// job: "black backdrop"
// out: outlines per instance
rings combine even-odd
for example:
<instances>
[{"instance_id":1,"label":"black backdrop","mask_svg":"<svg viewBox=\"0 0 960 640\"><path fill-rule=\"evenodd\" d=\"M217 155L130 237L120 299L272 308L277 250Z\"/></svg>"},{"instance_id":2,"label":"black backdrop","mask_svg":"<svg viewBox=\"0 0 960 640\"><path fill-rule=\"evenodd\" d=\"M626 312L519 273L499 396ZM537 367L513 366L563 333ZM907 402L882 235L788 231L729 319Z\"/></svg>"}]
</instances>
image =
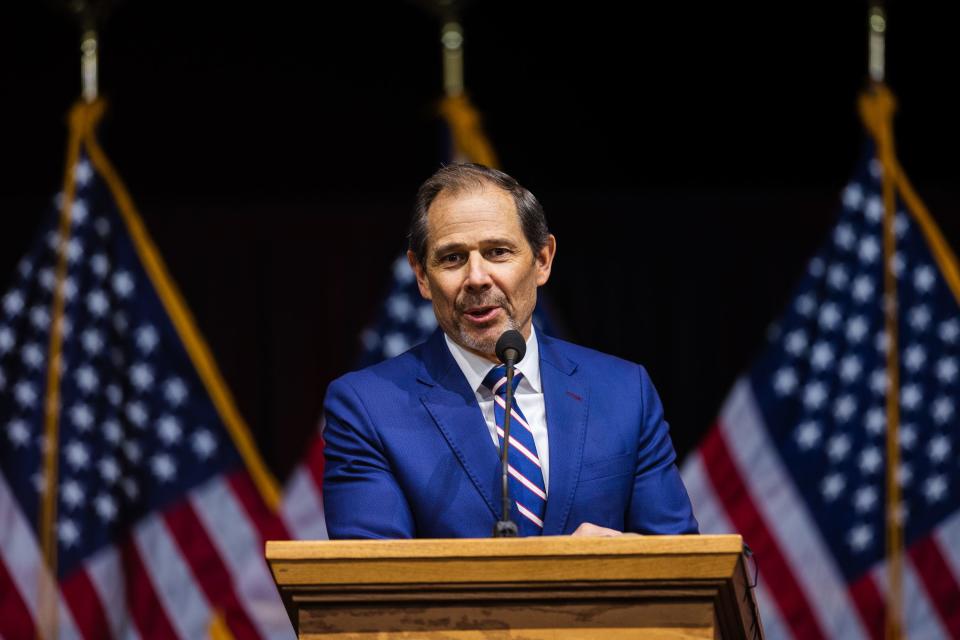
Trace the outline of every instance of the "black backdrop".
<instances>
[{"instance_id":1,"label":"black backdrop","mask_svg":"<svg viewBox=\"0 0 960 640\"><path fill-rule=\"evenodd\" d=\"M506 169L541 197L561 249L548 291L571 339L646 364L664 400L678 452L686 453L710 424L728 388L758 350L810 254L828 232L841 190L861 148L855 101L865 76L865 3L608 3L562 7L559 3L476 0L465 11L467 85ZM101 36L101 87L111 106L100 139L133 195L273 470L285 477L314 430L326 382L354 364L359 334L381 300L417 185L437 166L443 148L433 109L441 87L437 22L413 2L228 4L119 2ZM79 91L76 29L56 4L24 2L4 7L1 78L5 140L0 160L0 274L11 274L61 177L65 139L64 114ZM950 100L960 55L951 40L957 10L900 1L889 3L888 78L902 105L896 124L899 157L954 247L960 246L956 105Z\"/></svg>"}]
</instances>

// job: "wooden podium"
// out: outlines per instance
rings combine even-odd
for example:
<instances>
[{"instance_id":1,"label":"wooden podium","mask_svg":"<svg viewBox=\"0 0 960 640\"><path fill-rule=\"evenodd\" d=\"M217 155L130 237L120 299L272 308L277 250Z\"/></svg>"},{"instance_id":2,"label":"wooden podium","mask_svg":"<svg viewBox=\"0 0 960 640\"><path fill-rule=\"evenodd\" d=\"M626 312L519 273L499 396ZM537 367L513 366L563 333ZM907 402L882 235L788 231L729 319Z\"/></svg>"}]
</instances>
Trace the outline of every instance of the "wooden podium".
<instances>
[{"instance_id":1,"label":"wooden podium","mask_svg":"<svg viewBox=\"0 0 960 640\"><path fill-rule=\"evenodd\" d=\"M627 536L611 538L576 538L564 536L535 538L367 541L271 541L266 544L266 557L299 638L371 639L376 638L532 639L709 638L763 638L739 536Z\"/></svg>"}]
</instances>

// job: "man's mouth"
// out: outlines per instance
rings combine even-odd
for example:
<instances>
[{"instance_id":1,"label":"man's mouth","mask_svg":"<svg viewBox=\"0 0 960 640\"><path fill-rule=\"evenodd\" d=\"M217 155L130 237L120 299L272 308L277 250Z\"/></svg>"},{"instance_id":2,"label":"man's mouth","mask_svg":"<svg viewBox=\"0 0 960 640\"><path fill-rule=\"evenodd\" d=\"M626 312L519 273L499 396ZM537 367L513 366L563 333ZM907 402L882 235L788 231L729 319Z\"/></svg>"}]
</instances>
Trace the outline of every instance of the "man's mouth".
<instances>
[{"instance_id":1,"label":"man's mouth","mask_svg":"<svg viewBox=\"0 0 960 640\"><path fill-rule=\"evenodd\" d=\"M493 305L491 306L480 306L470 307L464 310L464 316L473 322L478 324L487 322L495 318L500 310L499 306Z\"/></svg>"}]
</instances>

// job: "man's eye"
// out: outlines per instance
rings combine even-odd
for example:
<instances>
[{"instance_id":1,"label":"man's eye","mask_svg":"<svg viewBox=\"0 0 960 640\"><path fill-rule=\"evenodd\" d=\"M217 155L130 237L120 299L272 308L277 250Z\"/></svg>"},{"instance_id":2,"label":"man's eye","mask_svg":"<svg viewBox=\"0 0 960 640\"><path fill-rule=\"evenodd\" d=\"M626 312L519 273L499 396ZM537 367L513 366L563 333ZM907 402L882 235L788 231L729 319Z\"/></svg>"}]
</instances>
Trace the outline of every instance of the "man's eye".
<instances>
[{"instance_id":1,"label":"man's eye","mask_svg":"<svg viewBox=\"0 0 960 640\"><path fill-rule=\"evenodd\" d=\"M461 260L460 254L447 254L442 256L441 256L439 260L441 264L446 265L458 264Z\"/></svg>"},{"instance_id":2,"label":"man's eye","mask_svg":"<svg viewBox=\"0 0 960 640\"><path fill-rule=\"evenodd\" d=\"M498 247L492 249L488 252L491 257L498 258L504 257L510 254L512 252L508 248L502 247Z\"/></svg>"}]
</instances>

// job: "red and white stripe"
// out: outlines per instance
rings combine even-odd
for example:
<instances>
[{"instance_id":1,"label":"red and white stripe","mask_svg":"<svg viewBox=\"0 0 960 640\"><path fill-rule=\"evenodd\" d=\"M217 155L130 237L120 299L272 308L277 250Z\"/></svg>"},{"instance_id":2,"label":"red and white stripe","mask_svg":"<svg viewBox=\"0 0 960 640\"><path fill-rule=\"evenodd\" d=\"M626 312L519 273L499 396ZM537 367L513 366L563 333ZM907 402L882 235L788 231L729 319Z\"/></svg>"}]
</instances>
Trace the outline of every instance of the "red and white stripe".
<instances>
[{"instance_id":1,"label":"red and white stripe","mask_svg":"<svg viewBox=\"0 0 960 640\"><path fill-rule=\"evenodd\" d=\"M508 473L516 479L538 497L545 501L546 499L546 493L512 466L508 464Z\"/></svg>"},{"instance_id":2,"label":"red and white stripe","mask_svg":"<svg viewBox=\"0 0 960 640\"><path fill-rule=\"evenodd\" d=\"M516 422L523 426L523 427L532 434L534 433L528 424L516 411L512 406L511 411L512 422ZM499 404L502 409L506 409L505 400L499 396L495 396L494 399Z\"/></svg>"},{"instance_id":3,"label":"red and white stripe","mask_svg":"<svg viewBox=\"0 0 960 640\"><path fill-rule=\"evenodd\" d=\"M515 502L518 508L519 513L525 517L537 526L542 529L543 527L543 521L535 514L525 507L519 502Z\"/></svg>"},{"instance_id":4,"label":"red and white stripe","mask_svg":"<svg viewBox=\"0 0 960 640\"><path fill-rule=\"evenodd\" d=\"M61 597L56 638L137 640L158 637L190 639L208 637L214 613L220 616L237 640L251 639L292 640L295 636L263 556L263 540L289 537L278 518L266 507L245 471L226 477L216 477L161 514L153 514L140 521L118 547L106 547L87 559L76 571L60 580L59 590L52 590ZM51 578L43 571L35 536L0 473L0 638L32 638L51 626L38 620L40 580Z\"/></svg>"},{"instance_id":5,"label":"red and white stripe","mask_svg":"<svg viewBox=\"0 0 960 640\"><path fill-rule=\"evenodd\" d=\"M512 436L509 438L510 445L532 462L539 468L542 468L538 457ZM501 439L504 437L504 432L501 426L496 426L497 433Z\"/></svg>"},{"instance_id":6,"label":"red and white stripe","mask_svg":"<svg viewBox=\"0 0 960 640\"><path fill-rule=\"evenodd\" d=\"M743 379L734 387L715 427L708 435L700 449L687 458L681 471L703 533L740 532L756 554L761 572L757 595L766 634L768 638L863 637L883 637L886 569L881 565L854 583L847 585L766 431L749 383ZM927 539L917 542L908 551L904 574L905 624L911 637L943 637L960 635L960 593L956 578L960 573L960 551L954 551L960 538L960 517L954 517Z\"/></svg>"},{"instance_id":7,"label":"red and white stripe","mask_svg":"<svg viewBox=\"0 0 960 640\"><path fill-rule=\"evenodd\" d=\"M295 470L287 484L284 495L282 509L282 516L285 524L294 538L304 540L328 539L328 533L326 528L322 496L322 484L324 465L322 437L317 436L311 444L307 457Z\"/></svg>"}]
</instances>

